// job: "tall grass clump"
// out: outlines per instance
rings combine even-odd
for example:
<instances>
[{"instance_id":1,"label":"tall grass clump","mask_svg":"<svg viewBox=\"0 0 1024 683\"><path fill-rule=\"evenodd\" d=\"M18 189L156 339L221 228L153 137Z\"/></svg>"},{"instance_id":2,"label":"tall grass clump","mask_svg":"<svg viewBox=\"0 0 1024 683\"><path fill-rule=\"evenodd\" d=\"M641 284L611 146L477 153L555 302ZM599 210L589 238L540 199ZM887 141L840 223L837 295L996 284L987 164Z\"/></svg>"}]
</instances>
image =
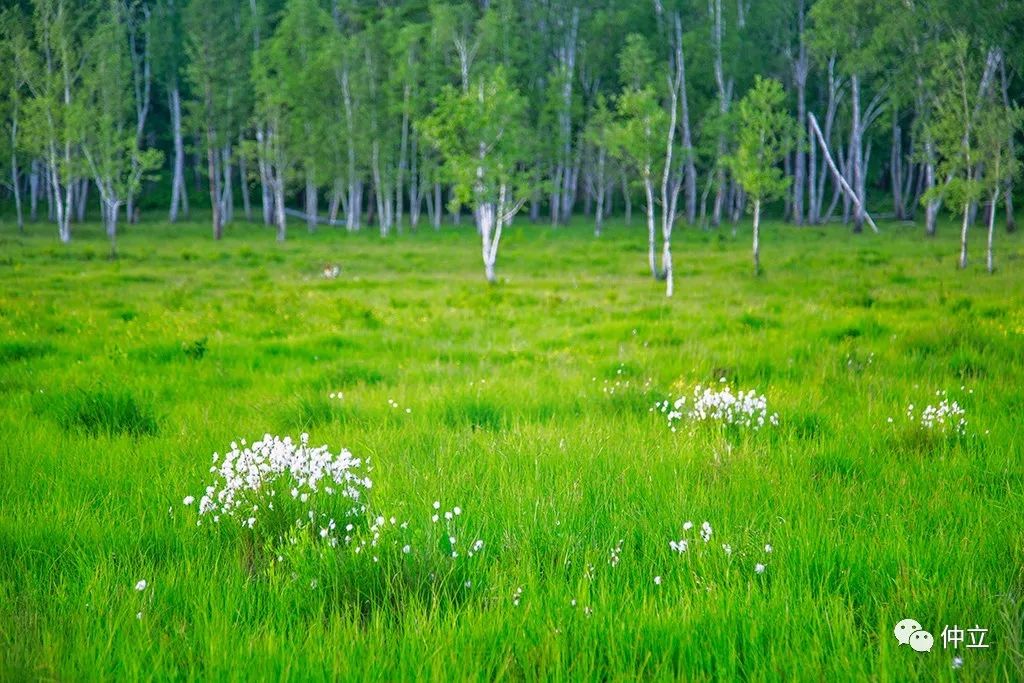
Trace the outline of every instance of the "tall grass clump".
<instances>
[{"instance_id":1,"label":"tall grass clump","mask_svg":"<svg viewBox=\"0 0 1024 683\"><path fill-rule=\"evenodd\" d=\"M54 400L50 407L63 430L70 432L82 431L92 436L130 436L135 438L155 435L158 430L157 418L151 406L139 400L126 390L80 390L63 395Z\"/></svg>"}]
</instances>

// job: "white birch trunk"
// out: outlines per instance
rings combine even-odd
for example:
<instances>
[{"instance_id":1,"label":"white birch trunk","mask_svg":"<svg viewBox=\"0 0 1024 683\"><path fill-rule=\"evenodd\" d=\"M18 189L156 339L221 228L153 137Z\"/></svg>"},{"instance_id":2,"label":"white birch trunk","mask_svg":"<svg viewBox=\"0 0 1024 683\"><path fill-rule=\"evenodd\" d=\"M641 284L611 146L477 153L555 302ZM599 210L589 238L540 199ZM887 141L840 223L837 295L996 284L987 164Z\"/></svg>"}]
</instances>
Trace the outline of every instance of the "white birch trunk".
<instances>
[{"instance_id":1,"label":"white birch trunk","mask_svg":"<svg viewBox=\"0 0 1024 683\"><path fill-rule=\"evenodd\" d=\"M958 266L960 270L966 269L968 260L968 233L970 213L970 202L964 203L960 243L960 253Z\"/></svg>"},{"instance_id":2,"label":"white birch trunk","mask_svg":"<svg viewBox=\"0 0 1024 683\"><path fill-rule=\"evenodd\" d=\"M173 223L177 221L180 212L188 213L187 191L184 176L185 155L182 132L182 119L180 91L176 81L170 89L169 97L174 153L172 181L172 194L169 212L169 221Z\"/></svg>"},{"instance_id":3,"label":"white birch trunk","mask_svg":"<svg viewBox=\"0 0 1024 683\"><path fill-rule=\"evenodd\" d=\"M648 252L649 266L652 276L657 280L660 276L656 260L656 239L654 197L653 183L651 179L650 166L648 165L644 170L643 178L646 201L646 213L648 232Z\"/></svg>"},{"instance_id":4,"label":"white birch trunk","mask_svg":"<svg viewBox=\"0 0 1024 683\"><path fill-rule=\"evenodd\" d=\"M988 223L986 257L986 263L987 273L994 273L994 264L993 247L994 235L995 217L997 210L997 204L999 196L999 190L997 185L990 198L990 207Z\"/></svg>"},{"instance_id":5,"label":"white birch trunk","mask_svg":"<svg viewBox=\"0 0 1024 683\"><path fill-rule=\"evenodd\" d=\"M759 277L760 273L759 228L760 217L761 199L758 197L754 199L753 218L753 242L752 246L754 269L754 275Z\"/></svg>"},{"instance_id":6,"label":"white birch trunk","mask_svg":"<svg viewBox=\"0 0 1024 683\"><path fill-rule=\"evenodd\" d=\"M307 175L305 186L305 210L307 217L307 229L309 233L315 233L318 219L318 195L316 185L312 177Z\"/></svg>"}]
</instances>

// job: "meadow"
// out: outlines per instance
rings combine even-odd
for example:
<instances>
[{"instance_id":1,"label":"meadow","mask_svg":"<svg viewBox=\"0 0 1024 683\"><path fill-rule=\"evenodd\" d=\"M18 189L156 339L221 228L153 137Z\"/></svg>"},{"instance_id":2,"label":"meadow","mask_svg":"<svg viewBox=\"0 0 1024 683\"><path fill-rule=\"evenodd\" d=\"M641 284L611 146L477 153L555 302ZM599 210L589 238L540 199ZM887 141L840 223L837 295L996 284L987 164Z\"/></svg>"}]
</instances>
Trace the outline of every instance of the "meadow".
<instances>
[{"instance_id":1,"label":"meadow","mask_svg":"<svg viewBox=\"0 0 1024 683\"><path fill-rule=\"evenodd\" d=\"M1024 429L1024 236L998 233L996 274L985 274L979 230L967 271L956 271L957 234L950 223L929 240L918 225L881 223L882 234L853 235L843 226L800 228L771 223L762 228L762 277L751 275L748 232L676 230L676 297L647 275L644 228L615 223L598 239L582 221L556 229L519 220L504 238L495 286L485 284L471 224L390 237L325 228L309 236L297 222L284 245L262 226L233 225L214 243L205 223L168 225L155 216L127 230L112 261L99 224L76 225L74 242L62 247L49 225L0 229L0 680L399 680L1024 680ZM353 535L378 527L378 545L287 543L260 525L202 521L194 503L211 481L211 458L237 440L305 433L314 444L370 459L372 483ZM754 430L679 419L674 432L655 402L691 393L697 385L757 391L779 422ZM918 414L946 398L964 408L965 430L922 427ZM937 641L929 653L898 644L892 627L904 618L916 618ZM943 648L945 625L985 629L984 648ZM340 266L337 278L324 278L324 265Z\"/></svg>"}]
</instances>

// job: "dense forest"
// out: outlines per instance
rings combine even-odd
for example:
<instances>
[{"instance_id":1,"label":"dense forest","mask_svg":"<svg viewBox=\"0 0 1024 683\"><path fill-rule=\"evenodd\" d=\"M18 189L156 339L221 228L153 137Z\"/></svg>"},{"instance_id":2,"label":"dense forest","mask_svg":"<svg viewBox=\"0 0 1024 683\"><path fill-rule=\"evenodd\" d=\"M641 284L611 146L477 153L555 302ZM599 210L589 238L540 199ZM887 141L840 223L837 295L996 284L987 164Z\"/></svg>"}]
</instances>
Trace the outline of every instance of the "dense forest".
<instances>
[{"instance_id":1,"label":"dense forest","mask_svg":"<svg viewBox=\"0 0 1024 683\"><path fill-rule=\"evenodd\" d=\"M234 220L264 221L284 241L289 217L357 231L371 225L383 235L472 215L482 239L485 271L491 280L502 229L518 214L559 225L575 214L591 216L598 234L607 215L644 216L652 273L672 284L671 236L674 225L709 229L754 213L755 242L762 201L780 217L799 225L841 220L855 231L875 227L872 215L920 221L930 235L944 207L967 229L978 222L991 233L1001 222L1012 231L1024 42L1024 3L1006 0L699 0L668 1L486 0L465 3L425 0L20 0L0 16L0 113L5 195L19 223L49 219L65 243L91 206L98 206L113 245L120 220L139 221L140 209L165 211L171 223L199 207L210 212L214 239Z\"/></svg>"}]
</instances>

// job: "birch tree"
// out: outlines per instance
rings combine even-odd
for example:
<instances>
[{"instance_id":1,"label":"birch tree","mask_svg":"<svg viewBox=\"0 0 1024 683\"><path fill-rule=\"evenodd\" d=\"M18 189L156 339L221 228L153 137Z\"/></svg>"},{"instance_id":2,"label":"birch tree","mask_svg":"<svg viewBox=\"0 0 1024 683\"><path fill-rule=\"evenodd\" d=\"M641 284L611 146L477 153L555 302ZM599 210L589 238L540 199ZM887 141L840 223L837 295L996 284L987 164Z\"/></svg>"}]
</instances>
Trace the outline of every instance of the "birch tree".
<instances>
[{"instance_id":1,"label":"birch tree","mask_svg":"<svg viewBox=\"0 0 1024 683\"><path fill-rule=\"evenodd\" d=\"M166 94L168 111L170 116L170 133L173 152L171 179L171 195L168 218L173 224L181 214L189 215L189 204L187 186L185 180L185 155L182 96L184 55L181 49L184 39L182 20L182 10L183 0L157 0L153 10L150 37L154 79Z\"/></svg>"},{"instance_id":2,"label":"birch tree","mask_svg":"<svg viewBox=\"0 0 1024 683\"><path fill-rule=\"evenodd\" d=\"M987 102L978 118L977 131L979 158L983 160L980 180L988 204L987 219L986 270L992 274L995 269L993 248L996 218L1000 199L1009 195L1007 189L1019 175L1021 166L1013 142L1024 122L1024 110L1014 106L1006 107L1001 100Z\"/></svg>"},{"instance_id":3,"label":"birch tree","mask_svg":"<svg viewBox=\"0 0 1024 683\"><path fill-rule=\"evenodd\" d=\"M214 0L190 0L184 15L184 23L188 61L186 72L193 99L189 104L188 109L192 124L199 131L206 148L207 176L211 208L212 233L215 240L222 238L224 225L230 218L230 198L229 191L231 149L244 116L240 104L249 87L249 67L246 32L241 24L239 8L231 3Z\"/></svg>"},{"instance_id":4,"label":"birch tree","mask_svg":"<svg viewBox=\"0 0 1024 683\"><path fill-rule=\"evenodd\" d=\"M92 8L88 3L74 7L64 0L35 0L30 23L31 39L18 44L14 59L16 68L28 95L24 103L24 141L31 154L41 160L48 194L61 243L70 242L74 192L81 166L80 147L73 119L73 111L80 93L83 62L82 37L85 33L84 28L93 18Z\"/></svg>"},{"instance_id":5,"label":"birch tree","mask_svg":"<svg viewBox=\"0 0 1024 683\"><path fill-rule=\"evenodd\" d=\"M121 0L111 1L88 46L82 96L76 102L72 120L79 133L82 151L101 198L103 209L103 219L113 258L118 254L116 244L118 217L122 206L127 204L137 191L145 175L162 164L163 156L159 150L139 150L137 129L131 122L134 106L131 59L127 53L126 16L127 9Z\"/></svg>"},{"instance_id":6,"label":"birch tree","mask_svg":"<svg viewBox=\"0 0 1024 683\"><path fill-rule=\"evenodd\" d=\"M495 267L503 228L508 225L530 196L529 175L521 168L527 157L525 153L525 99L510 82L504 68L499 66L488 77L480 76L464 90L449 86L443 92L434 112L419 124L421 132L437 148L443 159L443 173L453 186L457 203L466 205L472 210L481 242L485 277L488 282L495 282Z\"/></svg>"},{"instance_id":7,"label":"birch tree","mask_svg":"<svg viewBox=\"0 0 1024 683\"><path fill-rule=\"evenodd\" d=\"M738 104L737 113L738 128L735 152L725 160L732 173L752 201L753 225L752 251L755 277L760 274L760 221L762 202L783 196L793 179L783 175L780 163L793 148L797 130L796 123L785 109L785 94L780 82L770 79L764 79L758 76L753 87Z\"/></svg>"},{"instance_id":8,"label":"birch tree","mask_svg":"<svg viewBox=\"0 0 1024 683\"><path fill-rule=\"evenodd\" d=\"M6 148L9 174L6 184L14 199L18 232L24 232L24 219L21 194L21 184L22 170L19 164L19 148L23 146L21 139L21 114L24 84L17 65L18 54L25 49L25 27L20 14L12 9L0 13L0 35L3 39L0 43L0 92L4 93L0 100L0 130L2 134L0 149Z\"/></svg>"},{"instance_id":9,"label":"birch tree","mask_svg":"<svg viewBox=\"0 0 1024 683\"><path fill-rule=\"evenodd\" d=\"M972 204L982 197L985 189L980 174L979 127L976 120L978 110L983 104L979 99L983 68L967 36L961 33L943 47L942 60L934 77L939 86L933 119L930 124L930 132L940 159L937 170L947 180L925 193L921 201L928 202L940 197L949 205L951 212L959 212L961 216L960 250L958 268L966 269L968 261L968 234Z\"/></svg>"}]
</instances>

